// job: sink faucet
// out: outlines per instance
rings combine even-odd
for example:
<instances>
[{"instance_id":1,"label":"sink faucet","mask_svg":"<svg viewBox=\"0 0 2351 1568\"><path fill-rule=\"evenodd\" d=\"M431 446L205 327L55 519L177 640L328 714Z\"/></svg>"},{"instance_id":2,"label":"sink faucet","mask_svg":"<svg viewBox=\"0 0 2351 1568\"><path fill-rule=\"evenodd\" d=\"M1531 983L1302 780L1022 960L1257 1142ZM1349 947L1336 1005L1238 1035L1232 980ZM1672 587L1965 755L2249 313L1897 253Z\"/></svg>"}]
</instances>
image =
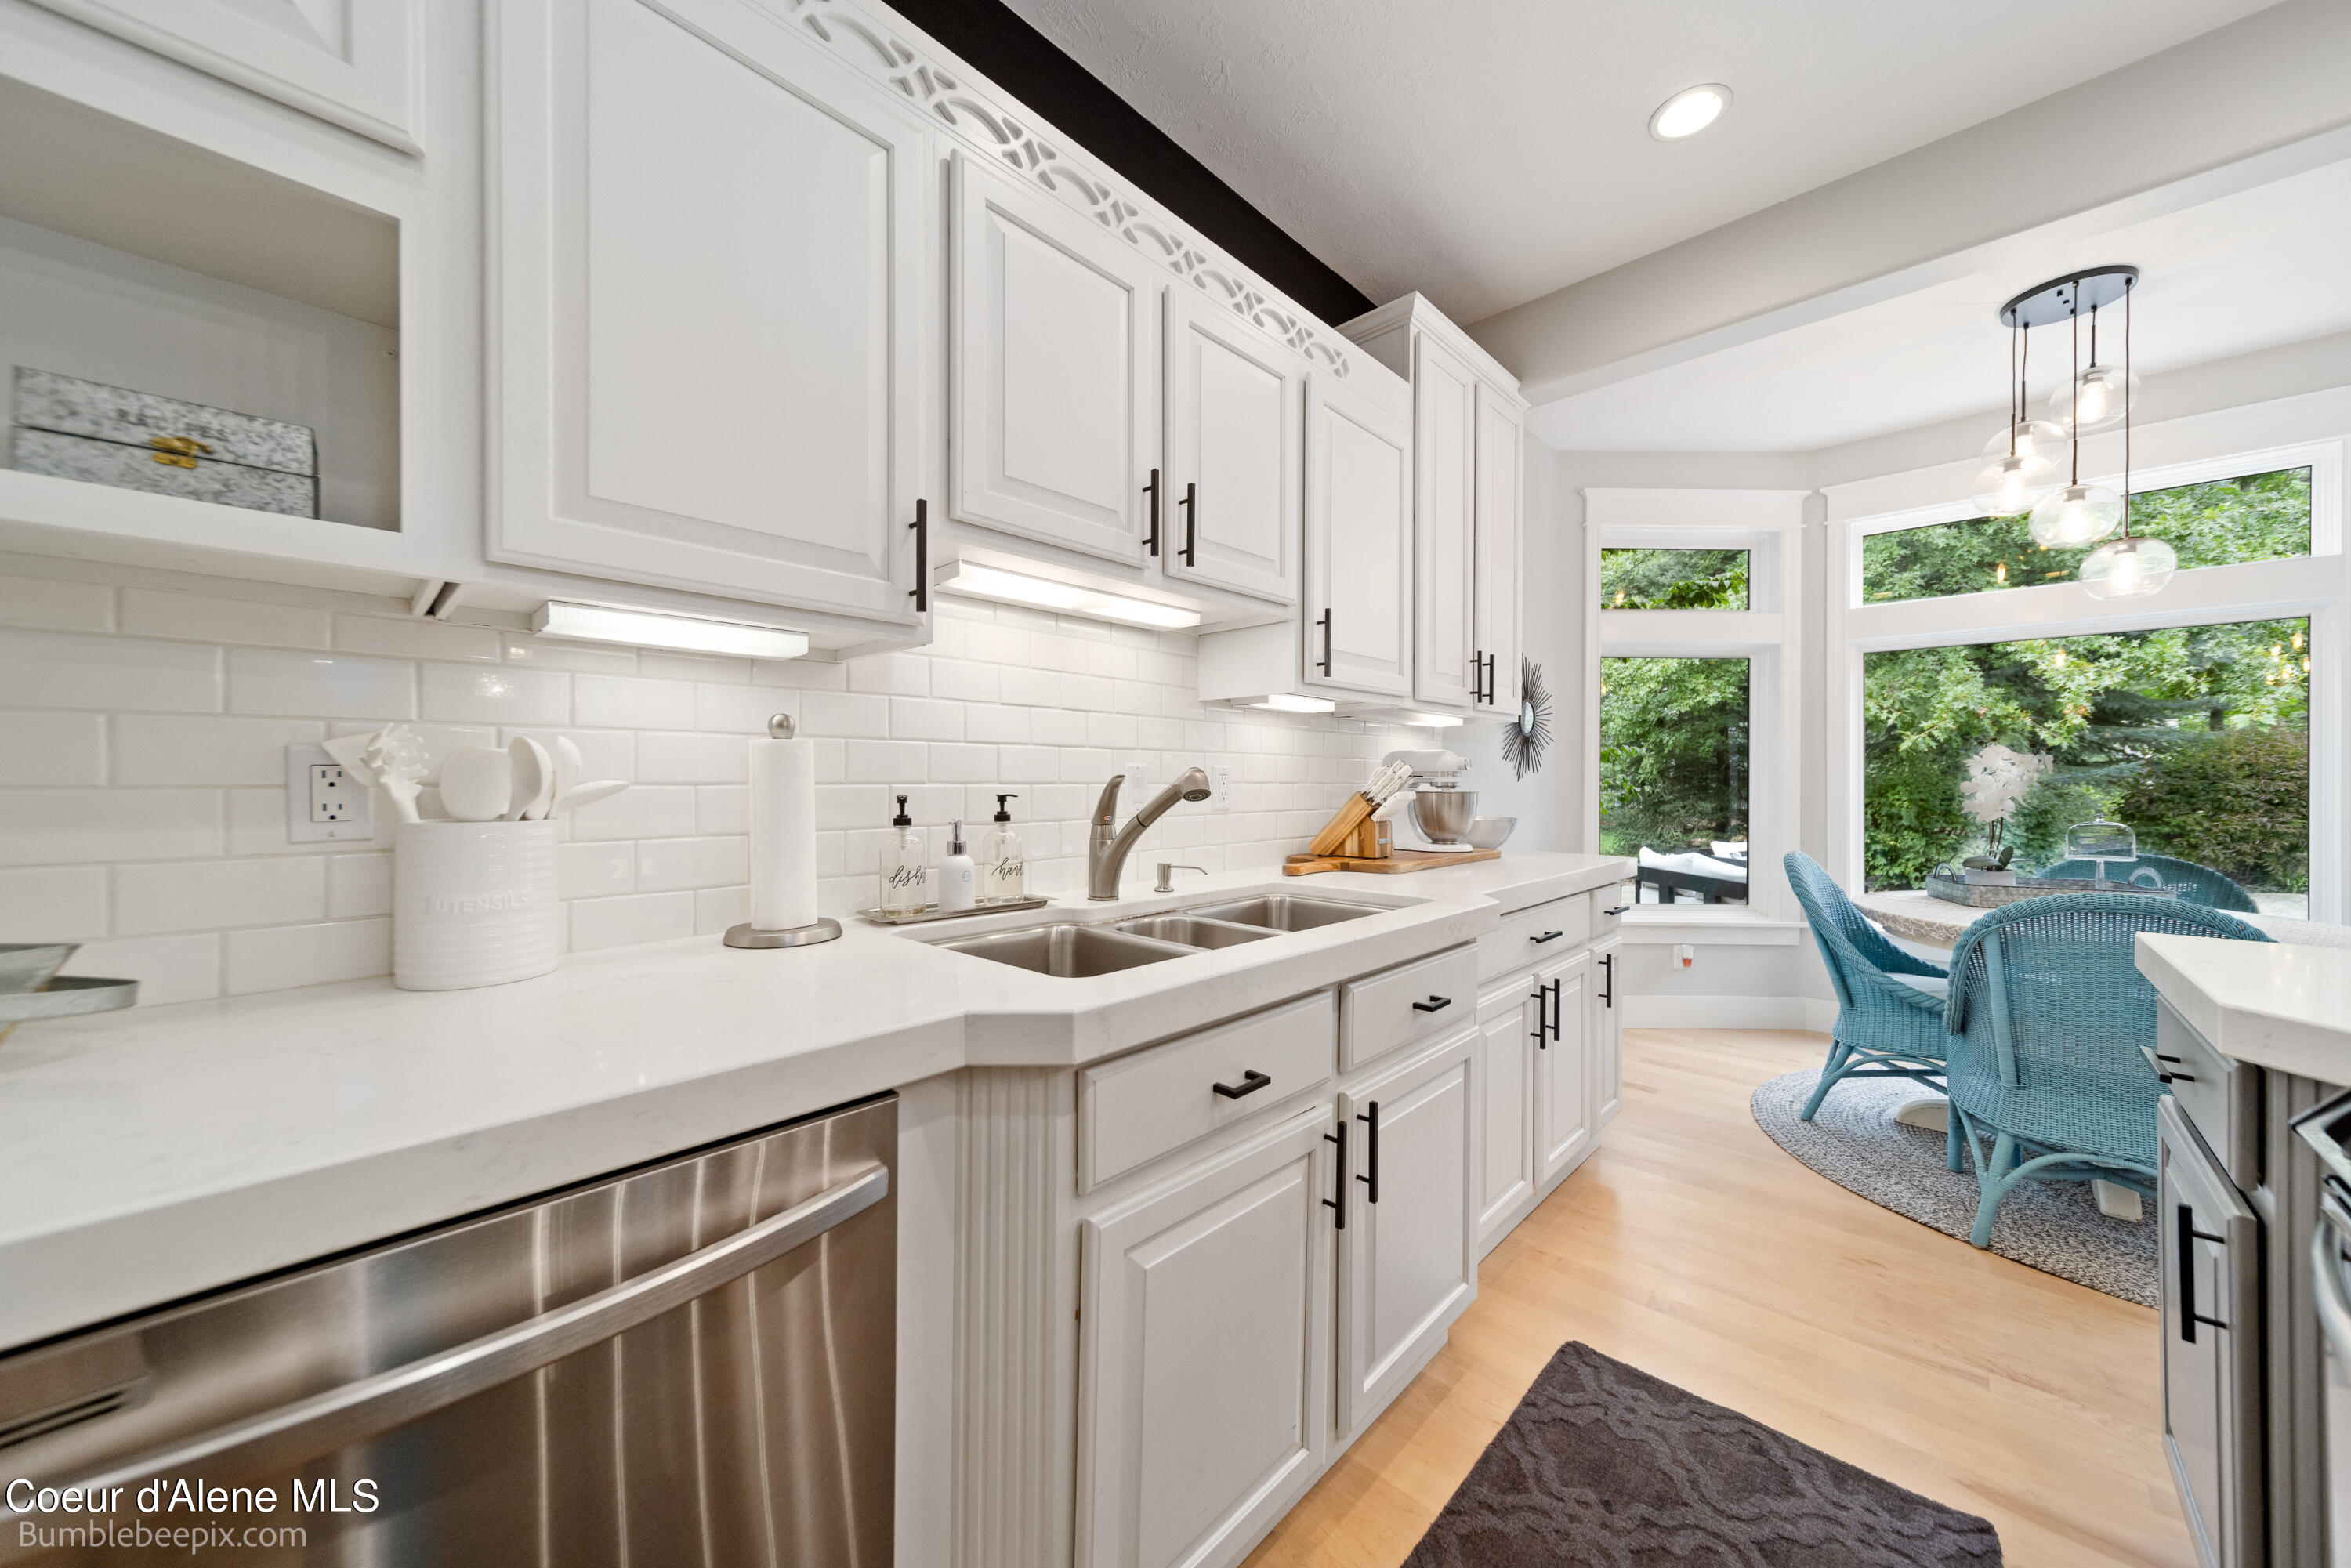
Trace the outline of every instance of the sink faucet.
<instances>
[{"instance_id":1,"label":"sink faucet","mask_svg":"<svg viewBox=\"0 0 2351 1568\"><path fill-rule=\"evenodd\" d=\"M1097 801L1089 839L1088 867L1089 900L1110 901L1118 898L1121 874L1127 857L1138 837L1180 800L1196 801L1207 799L1212 789L1204 770L1195 767L1187 769L1141 809L1122 831L1116 828L1117 799L1124 775L1113 776L1106 784Z\"/></svg>"}]
</instances>

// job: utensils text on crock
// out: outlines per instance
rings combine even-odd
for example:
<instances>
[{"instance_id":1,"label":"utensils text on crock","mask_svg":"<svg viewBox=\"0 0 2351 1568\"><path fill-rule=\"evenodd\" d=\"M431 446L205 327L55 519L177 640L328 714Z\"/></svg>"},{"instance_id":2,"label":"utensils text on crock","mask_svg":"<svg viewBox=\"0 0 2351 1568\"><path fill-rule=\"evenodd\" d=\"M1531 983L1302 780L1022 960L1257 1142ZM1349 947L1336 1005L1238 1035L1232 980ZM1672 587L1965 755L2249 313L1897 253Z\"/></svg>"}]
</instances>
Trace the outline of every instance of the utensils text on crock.
<instances>
[{"instance_id":1,"label":"utensils text on crock","mask_svg":"<svg viewBox=\"0 0 2351 1568\"><path fill-rule=\"evenodd\" d=\"M442 808L452 820L468 822L491 821L509 814L517 782L508 752L484 747L459 747L451 751L442 764L439 787Z\"/></svg>"}]
</instances>

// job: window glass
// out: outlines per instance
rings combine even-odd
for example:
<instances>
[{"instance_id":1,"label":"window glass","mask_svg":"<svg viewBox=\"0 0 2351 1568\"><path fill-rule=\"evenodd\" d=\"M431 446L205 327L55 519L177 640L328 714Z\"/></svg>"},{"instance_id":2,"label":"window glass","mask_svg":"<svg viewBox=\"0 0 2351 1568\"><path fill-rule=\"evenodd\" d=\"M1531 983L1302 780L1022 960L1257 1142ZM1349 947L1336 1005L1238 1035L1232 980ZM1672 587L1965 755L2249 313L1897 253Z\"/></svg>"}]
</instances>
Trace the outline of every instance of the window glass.
<instances>
[{"instance_id":1,"label":"window glass","mask_svg":"<svg viewBox=\"0 0 2351 1568\"><path fill-rule=\"evenodd\" d=\"M1745 611L1749 606L1750 551L1729 549L1604 549L1601 553L1601 602L1603 609L1722 609Z\"/></svg>"},{"instance_id":2,"label":"window glass","mask_svg":"<svg viewBox=\"0 0 2351 1568\"><path fill-rule=\"evenodd\" d=\"M2263 912L2303 915L2308 905L2310 623L2299 619L1866 653L1865 665L1865 873L1869 888L1919 888L1932 870L1991 852L1994 822L2015 871L2038 872L2063 861L2067 826L2103 818L2134 829L2138 851L2215 871L2246 891ZM1971 768L1996 787L1966 792ZM2126 864L2108 871L2116 879L2135 874ZM2147 866L2168 882L2174 868Z\"/></svg>"},{"instance_id":3,"label":"window glass","mask_svg":"<svg viewBox=\"0 0 2351 1568\"><path fill-rule=\"evenodd\" d=\"M1865 603L1946 596L2074 580L2090 548L2046 549L2032 542L2027 517L1974 519L1866 535L1863 544L1863 597ZM2311 469L2303 467L2139 494L2132 498L2132 532L2162 538L2176 549L2181 570L2308 555L2311 548Z\"/></svg>"},{"instance_id":4,"label":"window glass","mask_svg":"<svg viewBox=\"0 0 2351 1568\"><path fill-rule=\"evenodd\" d=\"M1600 833L1603 853L1637 857L1640 902L1745 903L1749 799L1750 661L1744 658L1609 657L1601 660Z\"/></svg>"}]
</instances>

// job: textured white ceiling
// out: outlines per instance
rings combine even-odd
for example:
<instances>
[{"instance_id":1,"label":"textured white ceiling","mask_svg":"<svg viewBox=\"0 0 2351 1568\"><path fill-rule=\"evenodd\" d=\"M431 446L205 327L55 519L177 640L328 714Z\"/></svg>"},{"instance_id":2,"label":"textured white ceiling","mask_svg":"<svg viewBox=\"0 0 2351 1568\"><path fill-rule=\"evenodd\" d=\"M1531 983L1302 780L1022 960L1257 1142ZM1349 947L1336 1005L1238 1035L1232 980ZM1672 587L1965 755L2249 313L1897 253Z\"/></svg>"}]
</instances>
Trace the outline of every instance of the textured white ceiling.
<instances>
[{"instance_id":1,"label":"textured white ceiling","mask_svg":"<svg viewBox=\"0 0 2351 1568\"><path fill-rule=\"evenodd\" d=\"M1807 451L1998 407L2007 373L2009 335L1995 319L2004 300L2042 279L2088 266L2126 262L2143 267L2132 333L2135 365L2141 376L2351 329L2351 162L2338 162L2088 237L2016 236L1995 246L1984 271L1561 399L1532 411L1531 427L1558 449L1638 451ZM2051 329L2033 333L2031 384L2036 411L2070 369L2067 335ZM2101 358L2120 361L2119 319L2110 313L2101 326Z\"/></svg>"},{"instance_id":2,"label":"textured white ceiling","mask_svg":"<svg viewBox=\"0 0 2351 1568\"><path fill-rule=\"evenodd\" d=\"M2266 7L2268 0L1009 0L1006 2L1277 223L1379 303L1416 288L1465 325L2060 90ZM1662 145L1646 133L1648 114L1674 90L1706 80L1729 83L1737 101L1718 126L1687 142Z\"/></svg>"}]
</instances>

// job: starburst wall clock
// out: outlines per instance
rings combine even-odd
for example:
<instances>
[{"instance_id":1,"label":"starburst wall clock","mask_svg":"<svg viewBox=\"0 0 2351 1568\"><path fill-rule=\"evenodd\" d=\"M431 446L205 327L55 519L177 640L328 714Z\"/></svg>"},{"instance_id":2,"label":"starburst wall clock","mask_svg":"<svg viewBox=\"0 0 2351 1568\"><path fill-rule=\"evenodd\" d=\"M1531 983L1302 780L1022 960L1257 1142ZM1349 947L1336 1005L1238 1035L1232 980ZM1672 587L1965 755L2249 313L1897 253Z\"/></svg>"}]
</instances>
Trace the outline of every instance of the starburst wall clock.
<instances>
[{"instance_id":1,"label":"starburst wall clock","mask_svg":"<svg viewBox=\"0 0 2351 1568\"><path fill-rule=\"evenodd\" d=\"M1501 758L1513 768L1516 779L1522 779L1540 769L1544 753L1552 742L1550 699L1541 665L1522 656L1521 700L1516 719L1504 725L1501 739Z\"/></svg>"}]
</instances>

